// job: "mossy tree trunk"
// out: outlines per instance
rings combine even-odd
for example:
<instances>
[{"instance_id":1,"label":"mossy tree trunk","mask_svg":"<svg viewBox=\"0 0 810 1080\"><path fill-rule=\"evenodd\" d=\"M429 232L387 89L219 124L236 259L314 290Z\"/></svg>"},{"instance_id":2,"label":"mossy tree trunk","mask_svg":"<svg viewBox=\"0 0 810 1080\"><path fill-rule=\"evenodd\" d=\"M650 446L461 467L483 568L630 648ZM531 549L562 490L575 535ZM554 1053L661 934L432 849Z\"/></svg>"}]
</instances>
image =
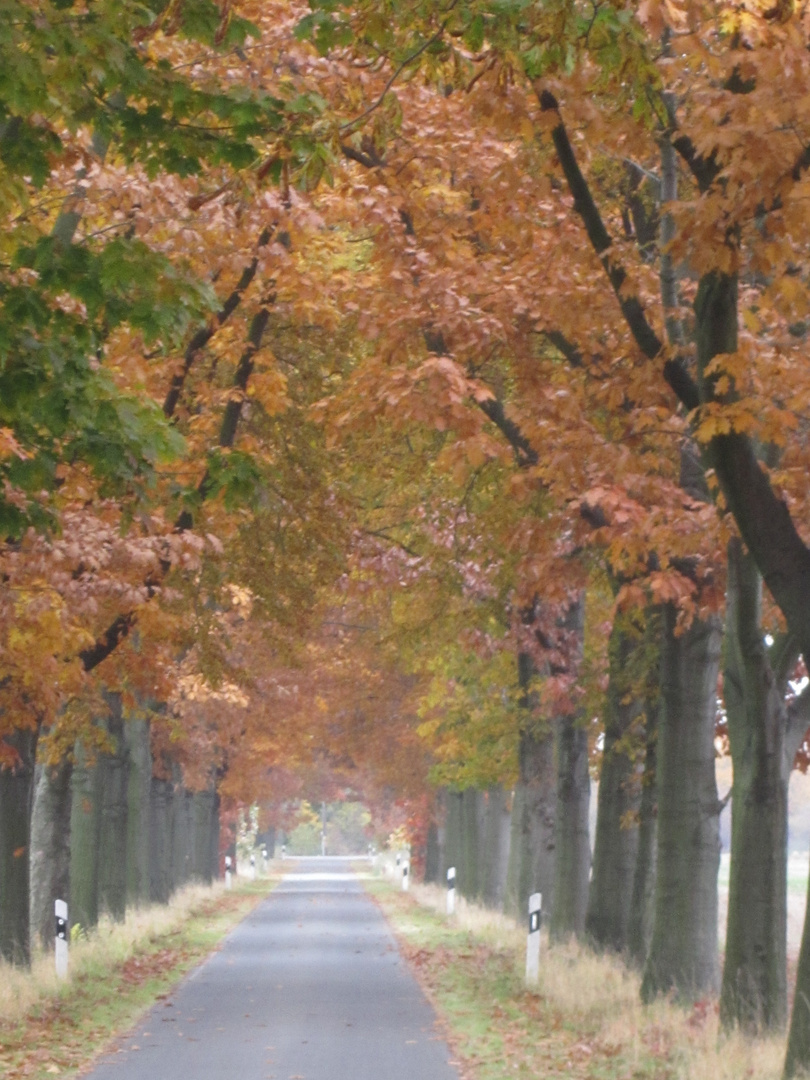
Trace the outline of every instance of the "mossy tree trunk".
<instances>
[{"instance_id":1,"label":"mossy tree trunk","mask_svg":"<svg viewBox=\"0 0 810 1080\"><path fill-rule=\"evenodd\" d=\"M16 756L16 763L0 770L0 956L15 964L27 966L30 962L29 866L31 839L30 832L34 790L36 749L38 738L38 728L16 729L5 737L5 742Z\"/></svg>"},{"instance_id":2,"label":"mossy tree trunk","mask_svg":"<svg viewBox=\"0 0 810 1080\"><path fill-rule=\"evenodd\" d=\"M719 803L716 784L714 740L722 627L719 618L695 619L683 633L676 634L677 611L670 604L664 609L661 666L661 705L658 748L658 791L657 866L653 933L642 984L642 996L647 1002L658 994L673 991L681 1000L692 1000L719 989L717 876L719 867Z\"/></svg>"}]
</instances>

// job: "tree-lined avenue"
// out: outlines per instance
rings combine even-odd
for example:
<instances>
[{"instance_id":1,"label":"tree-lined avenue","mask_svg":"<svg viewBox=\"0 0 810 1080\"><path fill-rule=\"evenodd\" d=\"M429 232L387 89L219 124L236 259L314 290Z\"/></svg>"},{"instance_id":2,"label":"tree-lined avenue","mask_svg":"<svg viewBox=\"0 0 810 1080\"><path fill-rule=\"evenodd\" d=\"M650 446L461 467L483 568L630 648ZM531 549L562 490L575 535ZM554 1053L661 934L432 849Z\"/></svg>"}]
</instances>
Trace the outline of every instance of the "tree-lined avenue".
<instances>
[{"instance_id":1,"label":"tree-lined avenue","mask_svg":"<svg viewBox=\"0 0 810 1080\"><path fill-rule=\"evenodd\" d=\"M433 1012L404 964L386 922L345 859L321 858L297 862L278 888L225 941L222 948L185 980L176 993L158 1003L90 1074L91 1080L145 1080L149 1077L219 1080L229 1075L244 1080L376 1080L383 1075L388 1080L457 1080L448 1047L435 1033Z\"/></svg>"}]
</instances>

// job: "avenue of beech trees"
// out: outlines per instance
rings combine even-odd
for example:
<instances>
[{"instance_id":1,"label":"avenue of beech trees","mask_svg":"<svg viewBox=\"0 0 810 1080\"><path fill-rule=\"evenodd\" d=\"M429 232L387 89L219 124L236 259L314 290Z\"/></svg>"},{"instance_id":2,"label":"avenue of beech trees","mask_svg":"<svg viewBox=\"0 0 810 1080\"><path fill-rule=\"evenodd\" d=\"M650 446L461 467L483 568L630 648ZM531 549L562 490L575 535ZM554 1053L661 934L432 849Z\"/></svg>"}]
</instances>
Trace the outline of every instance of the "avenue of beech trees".
<instances>
[{"instance_id":1,"label":"avenue of beech trees","mask_svg":"<svg viewBox=\"0 0 810 1080\"><path fill-rule=\"evenodd\" d=\"M260 837L288 827L295 802L355 799L408 836L417 869L436 882L454 865L461 894L522 917L530 894L539 890L552 943L573 936L640 969L643 1000L718 998L723 1028L786 1033L785 1078L810 1066L810 928L803 934L795 995L789 995L786 952L788 779L810 761L810 422L810 3L791 0L0 0L0 956L20 966L52 942L55 897L84 931L143 902L165 902L183 882L220 877L240 813L258 807ZM725 944L718 941L719 817L731 802L729 906ZM731 756L733 787L717 790L716 756ZM588 837L592 781L598 781L595 835Z\"/></svg>"}]
</instances>

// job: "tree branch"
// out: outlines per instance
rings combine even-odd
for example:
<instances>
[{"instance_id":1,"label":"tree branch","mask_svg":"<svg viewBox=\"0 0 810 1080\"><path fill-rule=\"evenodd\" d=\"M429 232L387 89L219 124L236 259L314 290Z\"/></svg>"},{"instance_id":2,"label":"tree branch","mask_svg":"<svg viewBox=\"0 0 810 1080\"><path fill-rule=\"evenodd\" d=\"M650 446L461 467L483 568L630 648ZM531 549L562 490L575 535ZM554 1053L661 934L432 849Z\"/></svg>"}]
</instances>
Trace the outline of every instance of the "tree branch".
<instances>
[{"instance_id":1,"label":"tree branch","mask_svg":"<svg viewBox=\"0 0 810 1080\"><path fill-rule=\"evenodd\" d=\"M258 255L244 269L237 285L225 301L212 322L198 329L189 342L185 350L183 367L173 377L163 405L164 414L168 419L174 415L184 384L191 368L200 352L241 303L244 293L253 280L258 269ZM262 249L269 241L276 227L266 227L260 235L257 246Z\"/></svg>"},{"instance_id":2,"label":"tree branch","mask_svg":"<svg viewBox=\"0 0 810 1080\"><path fill-rule=\"evenodd\" d=\"M642 353L651 360L657 359L662 352L663 344L649 322L643 307L637 296L626 294L625 286L627 275L623 267L611 258L612 239L605 226L585 178L580 169L559 110L556 98L548 91L536 86L542 111L555 111L558 121L552 131L552 139L570 191L574 199L574 207L581 218L593 248L603 265L629 329ZM700 405L698 389L682 358L678 357L664 362L663 371L665 379L680 401L690 410Z\"/></svg>"}]
</instances>

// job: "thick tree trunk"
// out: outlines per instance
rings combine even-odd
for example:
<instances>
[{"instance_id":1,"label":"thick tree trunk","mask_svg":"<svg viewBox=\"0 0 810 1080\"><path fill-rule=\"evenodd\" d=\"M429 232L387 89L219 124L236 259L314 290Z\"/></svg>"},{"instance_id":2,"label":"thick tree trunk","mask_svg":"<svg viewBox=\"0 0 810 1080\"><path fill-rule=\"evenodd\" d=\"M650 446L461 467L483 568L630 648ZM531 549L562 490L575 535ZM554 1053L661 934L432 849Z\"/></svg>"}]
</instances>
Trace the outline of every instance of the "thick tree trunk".
<instances>
[{"instance_id":1,"label":"thick tree trunk","mask_svg":"<svg viewBox=\"0 0 810 1080\"><path fill-rule=\"evenodd\" d=\"M110 701L112 712L105 725L111 744L111 750L99 755L97 768L100 778L99 862L98 866L99 910L117 921L125 919L127 891L127 856L129 757L124 731L120 700L117 696Z\"/></svg>"},{"instance_id":2,"label":"thick tree trunk","mask_svg":"<svg viewBox=\"0 0 810 1080\"><path fill-rule=\"evenodd\" d=\"M675 636L677 611L669 604L664 613L661 673L662 700L658 750L658 811L657 872L653 934L642 985L642 996L647 1002L659 993L675 992L679 998L690 1001L719 987L717 878L720 852L714 742L717 682L722 636L720 619L713 617L705 621L695 619L685 633Z\"/></svg>"},{"instance_id":3,"label":"thick tree trunk","mask_svg":"<svg viewBox=\"0 0 810 1080\"><path fill-rule=\"evenodd\" d=\"M212 826L210 836L209 863L211 881L216 881L220 876L219 863L220 837L220 795L214 786L212 813ZM276 831L274 827L271 831L272 836L268 843L268 857L273 859L275 848L275 837Z\"/></svg>"},{"instance_id":4,"label":"thick tree trunk","mask_svg":"<svg viewBox=\"0 0 810 1080\"><path fill-rule=\"evenodd\" d=\"M731 852L726 950L720 1005L721 1022L726 1029L738 1025L750 1033L784 1025L786 1014L786 946L787 790L790 764L785 761L784 737L788 721L782 690L774 676L763 639L761 620L761 575L737 538L729 542L726 646L724 687L733 770Z\"/></svg>"},{"instance_id":5,"label":"thick tree trunk","mask_svg":"<svg viewBox=\"0 0 810 1080\"><path fill-rule=\"evenodd\" d=\"M99 870L101 778L97 763L89 764L87 753L81 743L77 743L74 750L74 765L72 781L70 855L70 919L73 926L77 925L86 930L97 925L99 913Z\"/></svg>"},{"instance_id":6,"label":"thick tree trunk","mask_svg":"<svg viewBox=\"0 0 810 1080\"><path fill-rule=\"evenodd\" d=\"M457 887L461 870L460 864L462 856L462 793L448 788L445 798L446 813L445 820L445 846L446 870L455 866Z\"/></svg>"},{"instance_id":7,"label":"thick tree trunk","mask_svg":"<svg viewBox=\"0 0 810 1080\"><path fill-rule=\"evenodd\" d=\"M643 673L638 658L644 643L638 632L620 613L614 621L609 644L609 683L606 702L604 743L598 793L598 802L592 876L585 927L588 937L596 947L622 952L627 948L634 881L637 862L639 834L638 818L641 794L637 762L640 757L644 715Z\"/></svg>"},{"instance_id":8,"label":"thick tree trunk","mask_svg":"<svg viewBox=\"0 0 810 1080\"><path fill-rule=\"evenodd\" d=\"M461 853L457 884L460 893L468 900L476 900L480 894L480 808L482 793L474 788L467 788L461 794Z\"/></svg>"},{"instance_id":9,"label":"thick tree trunk","mask_svg":"<svg viewBox=\"0 0 810 1080\"><path fill-rule=\"evenodd\" d=\"M425 853L424 882L433 884L440 882L440 868L441 862L438 841L438 825L432 820L428 826Z\"/></svg>"},{"instance_id":10,"label":"thick tree trunk","mask_svg":"<svg viewBox=\"0 0 810 1080\"><path fill-rule=\"evenodd\" d=\"M191 798L191 808L193 832L192 837L191 878L209 885L213 881L214 869L211 861L212 841L212 833L214 826L216 799L216 794L213 786L206 790L194 793Z\"/></svg>"},{"instance_id":11,"label":"thick tree trunk","mask_svg":"<svg viewBox=\"0 0 810 1080\"><path fill-rule=\"evenodd\" d=\"M558 722L557 746L558 768L557 801L556 812L554 902L550 915L549 930L553 939L560 940L583 933L588 902L591 855L589 832L590 781L589 766L588 733L577 716L561 718Z\"/></svg>"},{"instance_id":12,"label":"thick tree trunk","mask_svg":"<svg viewBox=\"0 0 810 1080\"><path fill-rule=\"evenodd\" d=\"M173 830L172 834L171 853L172 891L176 890L188 882L191 876L192 864L193 808L192 795L182 786L179 767L175 772Z\"/></svg>"},{"instance_id":13,"label":"thick tree trunk","mask_svg":"<svg viewBox=\"0 0 810 1080\"><path fill-rule=\"evenodd\" d=\"M652 934L656 869L657 831L657 749L659 701L657 696L648 698L645 708L646 731L644 769L642 780L639 815L638 841L627 933L627 952L632 962L642 969L647 959Z\"/></svg>"},{"instance_id":14,"label":"thick tree trunk","mask_svg":"<svg viewBox=\"0 0 810 1080\"><path fill-rule=\"evenodd\" d=\"M155 903L167 903L171 895L173 887L172 870L172 838L174 830L174 787L170 779L152 777L150 789L150 813L149 874L150 900Z\"/></svg>"},{"instance_id":15,"label":"thick tree trunk","mask_svg":"<svg viewBox=\"0 0 810 1080\"><path fill-rule=\"evenodd\" d=\"M519 779L516 787L512 813L506 907L510 914L522 919L527 910L529 896L536 891L542 893L544 918L554 909L555 817L557 801L557 772L555 761L554 735L549 724L535 721L521 732L519 746ZM518 659L520 684L527 689L532 676L532 664L529 655L521 654Z\"/></svg>"},{"instance_id":16,"label":"thick tree trunk","mask_svg":"<svg viewBox=\"0 0 810 1080\"><path fill-rule=\"evenodd\" d=\"M31 826L30 898L30 919L32 944L48 949L54 948L54 903L56 899L65 900L69 906L69 918L74 917L70 905L70 854L72 783L73 761L65 759L54 766L38 765Z\"/></svg>"},{"instance_id":17,"label":"thick tree trunk","mask_svg":"<svg viewBox=\"0 0 810 1080\"><path fill-rule=\"evenodd\" d=\"M510 800L507 792L500 786L495 786L488 789L485 795L486 812L482 834L482 854L481 899L486 906L496 909L502 908L504 902L508 869L511 822Z\"/></svg>"},{"instance_id":18,"label":"thick tree trunk","mask_svg":"<svg viewBox=\"0 0 810 1080\"><path fill-rule=\"evenodd\" d=\"M148 902L150 895L149 866L150 796L152 778L152 764L150 746L150 720L145 717L137 717L126 721L124 733L127 745L129 765L127 829L126 847L127 855L127 905L136 906Z\"/></svg>"},{"instance_id":19,"label":"thick tree trunk","mask_svg":"<svg viewBox=\"0 0 810 1080\"><path fill-rule=\"evenodd\" d=\"M16 755L16 764L0 770L0 956L13 963L26 966L30 963L29 884L30 834L34 787L36 749L38 738L38 728L15 730L3 739Z\"/></svg>"},{"instance_id":20,"label":"thick tree trunk","mask_svg":"<svg viewBox=\"0 0 810 1080\"><path fill-rule=\"evenodd\" d=\"M590 782L588 734L580 713L559 717L556 723L557 765L558 775L555 820L555 860L554 901L550 914L549 929L552 937L557 939L583 934L588 901L591 854L589 830ZM568 634L566 669L576 665L584 649L585 597L582 592L569 606L558 626Z\"/></svg>"}]
</instances>

